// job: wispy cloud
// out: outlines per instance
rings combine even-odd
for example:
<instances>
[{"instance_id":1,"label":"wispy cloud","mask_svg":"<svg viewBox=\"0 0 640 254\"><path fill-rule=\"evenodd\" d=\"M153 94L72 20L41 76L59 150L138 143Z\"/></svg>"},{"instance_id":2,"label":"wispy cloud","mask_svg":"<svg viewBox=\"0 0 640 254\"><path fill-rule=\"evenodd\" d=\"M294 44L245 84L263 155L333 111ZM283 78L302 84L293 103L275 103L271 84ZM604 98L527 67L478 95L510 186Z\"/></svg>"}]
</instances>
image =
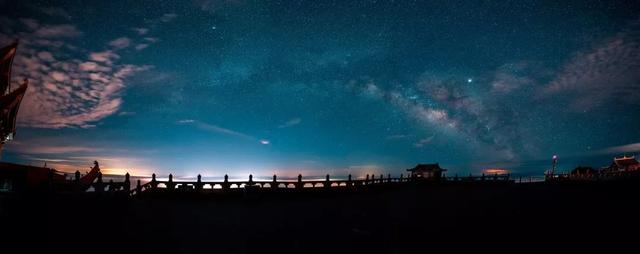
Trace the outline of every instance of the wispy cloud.
<instances>
[{"instance_id":1,"label":"wispy cloud","mask_svg":"<svg viewBox=\"0 0 640 254\"><path fill-rule=\"evenodd\" d=\"M636 88L640 82L640 36L640 22L635 22L631 27L604 41L598 46L578 53L570 60L551 82L546 85L541 93L541 97L548 97L558 95L569 95L571 108L578 111L587 110L591 108L601 106L609 102L632 104L639 104L640 90Z\"/></svg>"},{"instance_id":2,"label":"wispy cloud","mask_svg":"<svg viewBox=\"0 0 640 254\"><path fill-rule=\"evenodd\" d=\"M129 47L131 43L131 39L130 39L126 37L120 37L109 42L109 45L115 48L116 49L123 49Z\"/></svg>"},{"instance_id":3,"label":"wispy cloud","mask_svg":"<svg viewBox=\"0 0 640 254\"><path fill-rule=\"evenodd\" d=\"M148 33L149 31L149 29L148 28L140 27L135 27L137 28L132 28L133 32L134 31L139 35L144 35Z\"/></svg>"},{"instance_id":4,"label":"wispy cloud","mask_svg":"<svg viewBox=\"0 0 640 254\"><path fill-rule=\"evenodd\" d=\"M418 148L421 148L431 143L433 140L435 136L429 136L431 137L424 138L419 140L418 142L414 143L414 146Z\"/></svg>"},{"instance_id":5,"label":"wispy cloud","mask_svg":"<svg viewBox=\"0 0 640 254\"><path fill-rule=\"evenodd\" d=\"M618 146L609 147L598 150L594 153L603 154L616 154L631 153L640 152L640 142L638 143L632 143L624 145Z\"/></svg>"},{"instance_id":6,"label":"wispy cloud","mask_svg":"<svg viewBox=\"0 0 640 254\"><path fill-rule=\"evenodd\" d=\"M233 130L216 125L202 122L191 119L183 119L176 122L179 124L188 124L192 125L197 128L202 130L214 133L248 140L261 142L256 138L238 131Z\"/></svg>"},{"instance_id":7,"label":"wispy cloud","mask_svg":"<svg viewBox=\"0 0 640 254\"><path fill-rule=\"evenodd\" d=\"M58 38L63 37L70 38L75 37L80 35L81 33L75 26L68 24L63 24L59 25L46 25L39 28L34 32L35 36L43 38Z\"/></svg>"},{"instance_id":8,"label":"wispy cloud","mask_svg":"<svg viewBox=\"0 0 640 254\"><path fill-rule=\"evenodd\" d=\"M92 147L83 146L63 145L27 145L24 143L15 143L15 145L12 145L12 151L22 154L33 154L48 155L65 154L76 153L95 152L99 150L99 149Z\"/></svg>"},{"instance_id":9,"label":"wispy cloud","mask_svg":"<svg viewBox=\"0 0 640 254\"><path fill-rule=\"evenodd\" d=\"M181 119L183 120L178 120L177 123L182 124L193 123L196 121L192 119Z\"/></svg>"},{"instance_id":10,"label":"wispy cloud","mask_svg":"<svg viewBox=\"0 0 640 254\"><path fill-rule=\"evenodd\" d=\"M408 135L404 134L393 134L395 135L390 135L385 138L388 140L397 140L404 139L408 138Z\"/></svg>"},{"instance_id":11,"label":"wispy cloud","mask_svg":"<svg viewBox=\"0 0 640 254\"><path fill-rule=\"evenodd\" d=\"M298 117L294 118L293 118L278 126L278 128L286 128L294 126L300 124L302 121L302 119Z\"/></svg>"}]
</instances>

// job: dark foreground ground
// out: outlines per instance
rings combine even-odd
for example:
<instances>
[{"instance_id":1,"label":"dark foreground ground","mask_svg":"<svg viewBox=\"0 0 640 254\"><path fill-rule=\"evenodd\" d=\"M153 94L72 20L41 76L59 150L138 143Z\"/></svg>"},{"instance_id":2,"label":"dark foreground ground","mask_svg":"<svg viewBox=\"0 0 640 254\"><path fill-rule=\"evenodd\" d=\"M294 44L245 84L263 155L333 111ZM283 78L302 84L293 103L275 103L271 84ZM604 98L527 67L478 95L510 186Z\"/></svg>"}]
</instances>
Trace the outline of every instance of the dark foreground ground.
<instances>
[{"instance_id":1,"label":"dark foreground ground","mask_svg":"<svg viewBox=\"0 0 640 254\"><path fill-rule=\"evenodd\" d=\"M563 184L550 185L542 183L528 184L412 184L374 188L351 193L262 194L248 198L241 195L230 197L193 197L181 196L169 198L152 197L132 199L61 196L49 197L42 196L17 198L4 196L0 201L1 245L0 253L59 253L401 253L425 253L437 250L459 251L496 250L503 252L517 252L569 250L573 253L580 250L637 253L640 242L640 187L632 181L619 183Z\"/></svg>"}]
</instances>

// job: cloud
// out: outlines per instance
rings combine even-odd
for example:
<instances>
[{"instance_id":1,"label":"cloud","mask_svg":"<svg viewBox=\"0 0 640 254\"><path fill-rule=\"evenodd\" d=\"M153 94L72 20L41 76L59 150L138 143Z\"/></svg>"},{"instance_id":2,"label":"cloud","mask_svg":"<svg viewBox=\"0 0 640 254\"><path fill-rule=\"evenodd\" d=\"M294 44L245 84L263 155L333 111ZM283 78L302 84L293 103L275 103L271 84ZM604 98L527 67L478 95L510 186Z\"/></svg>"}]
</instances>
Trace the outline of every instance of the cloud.
<instances>
[{"instance_id":1,"label":"cloud","mask_svg":"<svg viewBox=\"0 0 640 254\"><path fill-rule=\"evenodd\" d=\"M60 25L46 25L37 29L34 33L35 36L45 38L52 38L56 37L58 38L62 37L71 38L81 35L81 33L75 26L66 24L62 24Z\"/></svg>"},{"instance_id":2,"label":"cloud","mask_svg":"<svg viewBox=\"0 0 640 254\"><path fill-rule=\"evenodd\" d=\"M148 33L149 31L149 29L147 28L140 27L138 28L132 28L132 30L133 30L139 35L144 35Z\"/></svg>"},{"instance_id":3,"label":"cloud","mask_svg":"<svg viewBox=\"0 0 640 254\"><path fill-rule=\"evenodd\" d=\"M177 123L182 124L190 123L194 123L196 121L192 119L184 119L182 120L178 120Z\"/></svg>"},{"instance_id":4,"label":"cloud","mask_svg":"<svg viewBox=\"0 0 640 254\"><path fill-rule=\"evenodd\" d=\"M194 125L198 128L203 130L212 132L241 138L249 140L255 140L257 139L249 135L236 131L218 126L217 125L209 124L201 122L195 122Z\"/></svg>"},{"instance_id":5,"label":"cloud","mask_svg":"<svg viewBox=\"0 0 640 254\"><path fill-rule=\"evenodd\" d=\"M408 135L402 134L393 134L395 135L390 135L385 138L388 140L397 140L404 139L408 138Z\"/></svg>"},{"instance_id":6,"label":"cloud","mask_svg":"<svg viewBox=\"0 0 640 254\"><path fill-rule=\"evenodd\" d=\"M39 11L50 16L55 16L67 18L70 17L70 16L66 10L62 8L58 7L42 7L37 9L39 10Z\"/></svg>"},{"instance_id":7,"label":"cloud","mask_svg":"<svg viewBox=\"0 0 640 254\"><path fill-rule=\"evenodd\" d=\"M415 147L420 148L424 147L426 145L430 144L433 140L435 136L429 136L431 137L424 138L419 140L418 142L414 143L414 145Z\"/></svg>"},{"instance_id":8,"label":"cloud","mask_svg":"<svg viewBox=\"0 0 640 254\"><path fill-rule=\"evenodd\" d=\"M192 119L183 119L178 121L175 123L180 124L191 125L201 130L227 136L234 137L258 143L263 145L267 145L271 143L268 139L259 139L250 135L237 131L222 127L217 125L211 124L206 123Z\"/></svg>"},{"instance_id":9,"label":"cloud","mask_svg":"<svg viewBox=\"0 0 640 254\"><path fill-rule=\"evenodd\" d=\"M615 146L602 149L599 150L594 153L603 154L616 154L631 153L640 152L640 142L638 143L632 143L624 145L619 146Z\"/></svg>"},{"instance_id":10,"label":"cloud","mask_svg":"<svg viewBox=\"0 0 640 254\"><path fill-rule=\"evenodd\" d=\"M604 41L594 48L579 52L568 62L552 81L548 83L540 93L540 97L546 98L559 95L564 95L568 96L571 108L578 111L586 110L604 105L610 102L629 104L639 104L640 90L640 52L640 21L629 28Z\"/></svg>"},{"instance_id":11,"label":"cloud","mask_svg":"<svg viewBox=\"0 0 640 254\"><path fill-rule=\"evenodd\" d=\"M63 145L56 146L54 145L45 145L41 144L37 146L27 145L23 143L12 146L12 151L17 152L23 154L35 154L46 155L65 154L69 154L73 153L74 154L88 152L95 152L99 150L97 148L81 146Z\"/></svg>"},{"instance_id":12,"label":"cloud","mask_svg":"<svg viewBox=\"0 0 640 254\"><path fill-rule=\"evenodd\" d=\"M174 19L178 17L178 15L174 13L166 13L161 16L159 20L164 23L170 22L174 20Z\"/></svg>"},{"instance_id":13,"label":"cloud","mask_svg":"<svg viewBox=\"0 0 640 254\"><path fill-rule=\"evenodd\" d=\"M39 22L36 20L35 19L21 18L20 20L27 28L28 29L32 31L38 29L40 26Z\"/></svg>"},{"instance_id":14,"label":"cloud","mask_svg":"<svg viewBox=\"0 0 640 254\"><path fill-rule=\"evenodd\" d=\"M191 119L185 119L177 121L178 124L191 124L197 128L203 130L211 132L225 135L230 136L237 137L249 140L257 140L257 139L249 135L236 131L218 126L216 125L205 123Z\"/></svg>"},{"instance_id":15,"label":"cloud","mask_svg":"<svg viewBox=\"0 0 640 254\"><path fill-rule=\"evenodd\" d=\"M126 37L121 37L109 42L108 45L113 47L116 49L123 49L129 47L131 43L131 39L130 39Z\"/></svg>"},{"instance_id":16,"label":"cloud","mask_svg":"<svg viewBox=\"0 0 640 254\"><path fill-rule=\"evenodd\" d=\"M236 6L244 5L246 1L242 0L194 0L194 4L204 11L213 13L223 9L226 8Z\"/></svg>"},{"instance_id":17,"label":"cloud","mask_svg":"<svg viewBox=\"0 0 640 254\"><path fill-rule=\"evenodd\" d=\"M493 79L491 82L491 88L493 92L503 94L510 93L517 90L527 86L531 86L535 84L535 81L530 77L531 72L530 68L528 64L523 62L518 63L514 63L506 64L500 67L495 71Z\"/></svg>"},{"instance_id":18,"label":"cloud","mask_svg":"<svg viewBox=\"0 0 640 254\"><path fill-rule=\"evenodd\" d=\"M286 128L294 126L300 124L302 122L301 118L297 117L295 118L293 118L278 126L278 128Z\"/></svg>"},{"instance_id":19,"label":"cloud","mask_svg":"<svg viewBox=\"0 0 640 254\"><path fill-rule=\"evenodd\" d=\"M110 65L113 61L119 59L120 57L119 55L111 51L102 51L100 52L91 52L89 55L89 60L105 63Z\"/></svg>"},{"instance_id":20,"label":"cloud","mask_svg":"<svg viewBox=\"0 0 640 254\"><path fill-rule=\"evenodd\" d=\"M81 34L74 26L63 24L53 25L43 24L35 30L30 30L35 22L30 21L23 24L16 24L16 29L26 31L21 33L21 44L15 59L13 68L14 78L13 82L17 82L26 76L30 81L30 86L23 100L18 118L18 125L27 127L46 128L89 128L94 127L96 122L117 112L123 102L121 92L125 87L125 79L139 72L152 68L152 66L142 66L116 63L120 56L111 51L92 51L88 49L80 49L72 44L70 39ZM0 34L0 40L7 41L10 36L5 34ZM78 52L89 52L86 59Z\"/></svg>"},{"instance_id":21,"label":"cloud","mask_svg":"<svg viewBox=\"0 0 640 254\"><path fill-rule=\"evenodd\" d=\"M141 50L146 48L150 45L148 44L146 44L142 43L144 44L139 44L135 46L136 51L137 50Z\"/></svg>"}]
</instances>

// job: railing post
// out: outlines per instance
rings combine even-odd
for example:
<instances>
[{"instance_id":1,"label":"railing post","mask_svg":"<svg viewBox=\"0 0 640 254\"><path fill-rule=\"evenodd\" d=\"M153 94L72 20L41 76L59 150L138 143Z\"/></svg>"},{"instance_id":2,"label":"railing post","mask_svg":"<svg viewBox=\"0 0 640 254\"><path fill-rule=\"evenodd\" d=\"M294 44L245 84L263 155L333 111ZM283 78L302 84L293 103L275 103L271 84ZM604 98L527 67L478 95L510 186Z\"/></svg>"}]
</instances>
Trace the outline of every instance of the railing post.
<instances>
[{"instance_id":1,"label":"railing post","mask_svg":"<svg viewBox=\"0 0 640 254\"><path fill-rule=\"evenodd\" d=\"M325 189L330 189L331 187L330 176L328 173L326 176L324 185Z\"/></svg>"},{"instance_id":2,"label":"railing post","mask_svg":"<svg viewBox=\"0 0 640 254\"><path fill-rule=\"evenodd\" d=\"M454 181L458 181L458 175L457 172L454 176Z\"/></svg>"},{"instance_id":3,"label":"railing post","mask_svg":"<svg viewBox=\"0 0 640 254\"><path fill-rule=\"evenodd\" d=\"M352 182L352 176L350 173L348 176L347 187L352 187L353 183Z\"/></svg>"},{"instance_id":4,"label":"railing post","mask_svg":"<svg viewBox=\"0 0 640 254\"><path fill-rule=\"evenodd\" d=\"M201 175L199 173L197 176L197 182L195 187L196 191L200 192L201 190L202 192L203 186L201 179Z\"/></svg>"},{"instance_id":5,"label":"railing post","mask_svg":"<svg viewBox=\"0 0 640 254\"><path fill-rule=\"evenodd\" d=\"M109 182L109 186L108 191L111 193L115 191L114 183L113 179L110 179Z\"/></svg>"},{"instance_id":6,"label":"railing post","mask_svg":"<svg viewBox=\"0 0 640 254\"><path fill-rule=\"evenodd\" d=\"M75 190L79 192L82 189L80 185L80 172L77 170L75 173L74 182L75 186Z\"/></svg>"},{"instance_id":7,"label":"railing post","mask_svg":"<svg viewBox=\"0 0 640 254\"><path fill-rule=\"evenodd\" d=\"M481 181L485 181L485 173L482 173L481 180Z\"/></svg>"},{"instance_id":8,"label":"railing post","mask_svg":"<svg viewBox=\"0 0 640 254\"><path fill-rule=\"evenodd\" d=\"M169 189L169 191L173 191L174 187L173 178L173 176L170 172L168 181L167 185L167 189Z\"/></svg>"},{"instance_id":9,"label":"railing post","mask_svg":"<svg viewBox=\"0 0 640 254\"><path fill-rule=\"evenodd\" d=\"M273 180L271 186L272 189L277 189L278 187L277 179L277 175L275 173L273 176Z\"/></svg>"},{"instance_id":10,"label":"railing post","mask_svg":"<svg viewBox=\"0 0 640 254\"><path fill-rule=\"evenodd\" d=\"M137 180L136 191L136 195L140 195L141 191L142 193L141 180L139 179Z\"/></svg>"},{"instance_id":11,"label":"railing post","mask_svg":"<svg viewBox=\"0 0 640 254\"><path fill-rule=\"evenodd\" d=\"M130 184L130 174L127 172L125 175L124 187L124 191L129 192L131 187Z\"/></svg>"},{"instance_id":12,"label":"railing post","mask_svg":"<svg viewBox=\"0 0 640 254\"><path fill-rule=\"evenodd\" d=\"M401 173L400 175L399 182L403 182L404 178L403 180L403 174Z\"/></svg>"},{"instance_id":13,"label":"railing post","mask_svg":"<svg viewBox=\"0 0 640 254\"><path fill-rule=\"evenodd\" d=\"M253 177L251 173L249 176L248 186L249 185L250 186L254 185L253 181Z\"/></svg>"},{"instance_id":14,"label":"railing post","mask_svg":"<svg viewBox=\"0 0 640 254\"><path fill-rule=\"evenodd\" d=\"M375 174L372 174L371 177L371 183L374 184L375 184Z\"/></svg>"},{"instance_id":15,"label":"railing post","mask_svg":"<svg viewBox=\"0 0 640 254\"><path fill-rule=\"evenodd\" d=\"M158 184L156 179L156 175L154 172L152 175L151 185L150 183L152 189L156 189Z\"/></svg>"},{"instance_id":16,"label":"railing post","mask_svg":"<svg viewBox=\"0 0 640 254\"><path fill-rule=\"evenodd\" d=\"M223 191L225 191L229 190L230 186L228 179L228 175L226 174L225 173L224 180L222 187Z\"/></svg>"},{"instance_id":17,"label":"railing post","mask_svg":"<svg viewBox=\"0 0 640 254\"><path fill-rule=\"evenodd\" d=\"M299 173L297 182L296 187L298 189L302 189L303 187L302 179L302 175L300 174Z\"/></svg>"},{"instance_id":18,"label":"railing post","mask_svg":"<svg viewBox=\"0 0 640 254\"><path fill-rule=\"evenodd\" d=\"M365 180L365 185L368 185L369 183L369 174L367 174Z\"/></svg>"}]
</instances>

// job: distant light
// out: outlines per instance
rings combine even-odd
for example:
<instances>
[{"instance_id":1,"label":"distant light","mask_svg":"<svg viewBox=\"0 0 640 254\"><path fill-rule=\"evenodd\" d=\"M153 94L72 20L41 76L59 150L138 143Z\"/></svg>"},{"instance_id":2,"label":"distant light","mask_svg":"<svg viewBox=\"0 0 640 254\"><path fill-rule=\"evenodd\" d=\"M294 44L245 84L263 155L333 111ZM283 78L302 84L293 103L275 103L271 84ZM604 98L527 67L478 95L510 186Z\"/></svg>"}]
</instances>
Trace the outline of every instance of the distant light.
<instances>
[{"instance_id":1,"label":"distant light","mask_svg":"<svg viewBox=\"0 0 640 254\"><path fill-rule=\"evenodd\" d=\"M511 172L507 169L495 168L488 168L490 169L485 169L484 168L483 173L488 174L494 174L503 175L508 174Z\"/></svg>"},{"instance_id":2,"label":"distant light","mask_svg":"<svg viewBox=\"0 0 640 254\"><path fill-rule=\"evenodd\" d=\"M473 81L473 79L469 78L468 80L467 78L467 83L472 83Z\"/></svg>"},{"instance_id":3,"label":"distant light","mask_svg":"<svg viewBox=\"0 0 640 254\"><path fill-rule=\"evenodd\" d=\"M266 140L260 140L260 143L264 145L266 145L270 144L270 141Z\"/></svg>"},{"instance_id":4,"label":"distant light","mask_svg":"<svg viewBox=\"0 0 640 254\"><path fill-rule=\"evenodd\" d=\"M552 159L555 160L557 159L557 155L553 155Z\"/></svg>"}]
</instances>

